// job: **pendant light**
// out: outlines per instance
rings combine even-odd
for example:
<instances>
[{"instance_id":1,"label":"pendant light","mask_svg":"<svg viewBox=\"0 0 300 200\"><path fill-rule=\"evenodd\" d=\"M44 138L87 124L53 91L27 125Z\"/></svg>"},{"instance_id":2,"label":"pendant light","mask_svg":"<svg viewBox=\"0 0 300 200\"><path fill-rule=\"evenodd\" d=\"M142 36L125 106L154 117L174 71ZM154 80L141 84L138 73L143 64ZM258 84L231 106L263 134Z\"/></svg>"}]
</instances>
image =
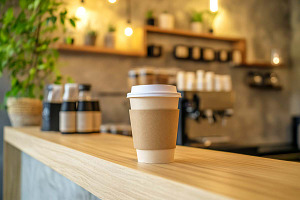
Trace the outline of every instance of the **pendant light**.
<instances>
[{"instance_id":1,"label":"pendant light","mask_svg":"<svg viewBox=\"0 0 300 200\"><path fill-rule=\"evenodd\" d=\"M213 12L213 13L218 11L218 0L210 0L210 11Z\"/></svg>"},{"instance_id":2,"label":"pendant light","mask_svg":"<svg viewBox=\"0 0 300 200\"><path fill-rule=\"evenodd\" d=\"M133 30L131 26L131 1L129 0L127 0L127 18L128 16L127 21L127 26L124 31L124 34L129 37L130 36L133 34Z\"/></svg>"},{"instance_id":3,"label":"pendant light","mask_svg":"<svg viewBox=\"0 0 300 200\"><path fill-rule=\"evenodd\" d=\"M77 8L76 15L76 17L80 19L84 17L86 14L86 10L83 5L84 5L84 0L81 0L81 4L83 4L81 6Z\"/></svg>"}]
</instances>

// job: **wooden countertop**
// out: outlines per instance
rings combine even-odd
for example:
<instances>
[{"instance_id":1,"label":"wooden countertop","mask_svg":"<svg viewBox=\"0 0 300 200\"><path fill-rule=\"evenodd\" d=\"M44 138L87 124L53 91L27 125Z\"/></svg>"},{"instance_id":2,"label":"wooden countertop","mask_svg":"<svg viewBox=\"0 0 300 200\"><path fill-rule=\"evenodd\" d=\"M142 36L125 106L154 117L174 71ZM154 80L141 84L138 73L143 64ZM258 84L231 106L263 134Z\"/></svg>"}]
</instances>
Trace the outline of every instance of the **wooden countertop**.
<instances>
[{"instance_id":1,"label":"wooden countertop","mask_svg":"<svg viewBox=\"0 0 300 200\"><path fill-rule=\"evenodd\" d=\"M28 154L56 171L92 193L101 199L250 199L300 199L300 164L298 163L242 155L217 151L177 146L175 158L175 162L170 164L142 164L137 162L136 153L130 137L105 134L75 135L64 135L52 132L41 132L38 127L20 128L5 127L5 142Z\"/></svg>"}]
</instances>

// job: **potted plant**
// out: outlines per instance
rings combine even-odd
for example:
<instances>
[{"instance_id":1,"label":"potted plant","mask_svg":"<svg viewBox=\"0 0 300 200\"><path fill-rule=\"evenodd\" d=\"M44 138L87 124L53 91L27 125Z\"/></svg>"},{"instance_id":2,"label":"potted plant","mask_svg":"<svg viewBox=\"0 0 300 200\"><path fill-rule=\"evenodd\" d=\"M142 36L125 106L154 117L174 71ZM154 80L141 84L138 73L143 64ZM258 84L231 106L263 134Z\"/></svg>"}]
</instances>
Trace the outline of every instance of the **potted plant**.
<instances>
[{"instance_id":1,"label":"potted plant","mask_svg":"<svg viewBox=\"0 0 300 200\"><path fill-rule=\"evenodd\" d=\"M146 14L146 23L147 25L154 26L155 24L155 19L153 14L153 10L148 10Z\"/></svg>"},{"instance_id":2,"label":"potted plant","mask_svg":"<svg viewBox=\"0 0 300 200\"><path fill-rule=\"evenodd\" d=\"M112 25L110 24L108 28L108 31L106 35L105 34L105 39L104 41L105 47L110 48L115 48L115 34L116 28Z\"/></svg>"},{"instance_id":3,"label":"potted plant","mask_svg":"<svg viewBox=\"0 0 300 200\"><path fill-rule=\"evenodd\" d=\"M174 17L171 13L170 15L167 11L165 11L159 15L159 27L163 29L174 29L175 25L175 22Z\"/></svg>"},{"instance_id":4,"label":"potted plant","mask_svg":"<svg viewBox=\"0 0 300 200\"><path fill-rule=\"evenodd\" d=\"M90 30L90 32L89 30L85 36L85 45L94 46L95 46L97 37L97 32L92 30Z\"/></svg>"},{"instance_id":5,"label":"potted plant","mask_svg":"<svg viewBox=\"0 0 300 200\"><path fill-rule=\"evenodd\" d=\"M204 13L195 11L192 13L191 20L191 31L196 33L200 33L203 32L203 14Z\"/></svg>"},{"instance_id":6,"label":"potted plant","mask_svg":"<svg viewBox=\"0 0 300 200\"><path fill-rule=\"evenodd\" d=\"M73 45L75 41L75 39L73 35L75 34L71 31L69 30L66 31L66 36L64 38L64 43L68 45Z\"/></svg>"},{"instance_id":7,"label":"potted plant","mask_svg":"<svg viewBox=\"0 0 300 200\"><path fill-rule=\"evenodd\" d=\"M19 8L8 7L5 0L2 0L0 4L0 13L2 13L0 19L0 77L4 71L9 74L11 85L11 89L6 92L4 103L6 106L10 120L13 126L34 125L39 125L41 121L43 91L44 85L48 82L60 82L62 77L56 66L56 62L58 57L58 52L52 46L61 38L51 34L60 26L65 27L67 21L74 27L76 18L71 18L67 17L67 10L61 8L62 4L55 0L33 0L29 1L23 0L19 1Z\"/></svg>"}]
</instances>

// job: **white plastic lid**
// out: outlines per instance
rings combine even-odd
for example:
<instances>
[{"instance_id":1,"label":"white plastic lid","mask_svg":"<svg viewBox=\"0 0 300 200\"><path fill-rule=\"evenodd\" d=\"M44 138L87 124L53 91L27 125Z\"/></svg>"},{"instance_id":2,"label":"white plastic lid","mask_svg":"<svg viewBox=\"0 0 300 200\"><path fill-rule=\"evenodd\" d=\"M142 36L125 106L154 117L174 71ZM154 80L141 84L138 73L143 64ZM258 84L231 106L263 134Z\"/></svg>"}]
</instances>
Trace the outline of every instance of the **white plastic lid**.
<instances>
[{"instance_id":1,"label":"white plastic lid","mask_svg":"<svg viewBox=\"0 0 300 200\"><path fill-rule=\"evenodd\" d=\"M49 93L47 99L48 102L61 102L62 100L62 94L63 96L62 91L63 93L62 85L55 84L51 84L52 88L52 89Z\"/></svg>"},{"instance_id":2,"label":"white plastic lid","mask_svg":"<svg viewBox=\"0 0 300 200\"><path fill-rule=\"evenodd\" d=\"M78 84L74 83L69 83L65 84L65 89L63 97L64 102L65 101L77 101L78 99Z\"/></svg>"},{"instance_id":3,"label":"white plastic lid","mask_svg":"<svg viewBox=\"0 0 300 200\"><path fill-rule=\"evenodd\" d=\"M180 98L181 96L181 94L177 92L176 86L170 85L155 84L151 85L142 85L132 86L131 91L132 92L127 94L127 98L138 97L175 97Z\"/></svg>"}]
</instances>

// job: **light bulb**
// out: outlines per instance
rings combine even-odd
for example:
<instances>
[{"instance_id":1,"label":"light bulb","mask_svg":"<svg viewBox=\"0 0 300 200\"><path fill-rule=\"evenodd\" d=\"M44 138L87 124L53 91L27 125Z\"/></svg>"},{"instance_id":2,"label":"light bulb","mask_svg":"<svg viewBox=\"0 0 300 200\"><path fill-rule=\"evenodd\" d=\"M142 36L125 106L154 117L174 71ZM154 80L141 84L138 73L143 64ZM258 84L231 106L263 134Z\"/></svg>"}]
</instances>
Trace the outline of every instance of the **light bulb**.
<instances>
[{"instance_id":1,"label":"light bulb","mask_svg":"<svg viewBox=\"0 0 300 200\"><path fill-rule=\"evenodd\" d=\"M76 17L79 18L83 18L85 16L86 12L85 8L82 6L78 7L78 8L76 12Z\"/></svg>"},{"instance_id":2,"label":"light bulb","mask_svg":"<svg viewBox=\"0 0 300 200\"><path fill-rule=\"evenodd\" d=\"M218 0L210 0L210 8L211 12L217 12L218 10Z\"/></svg>"},{"instance_id":3,"label":"light bulb","mask_svg":"<svg viewBox=\"0 0 300 200\"><path fill-rule=\"evenodd\" d=\"M274 57L272 61L273 61L273 64L277 65L278 63L279 65L280 61L279 57Z\"/></svg>"},{"instance_id":4,"label":"light bulb","mask_svg":"<svg viewBox=\"0 0 300 200\"><path fill-rule=\"evenodd\" d=\"M108 2L114 4L112 3L116 3L116 0L108 0Z\"/></svg>"},{"instance_id":5,"label":"light bulb","mask_svg":"<svg viewBox=\"0 0 300 200\"><path fill-rule=\"evenodd\" d=\"M133 33L133 29L129 26L130 27L126 27L124 32L126 36L131 36Z\"/></svg>"}]
</instances>

